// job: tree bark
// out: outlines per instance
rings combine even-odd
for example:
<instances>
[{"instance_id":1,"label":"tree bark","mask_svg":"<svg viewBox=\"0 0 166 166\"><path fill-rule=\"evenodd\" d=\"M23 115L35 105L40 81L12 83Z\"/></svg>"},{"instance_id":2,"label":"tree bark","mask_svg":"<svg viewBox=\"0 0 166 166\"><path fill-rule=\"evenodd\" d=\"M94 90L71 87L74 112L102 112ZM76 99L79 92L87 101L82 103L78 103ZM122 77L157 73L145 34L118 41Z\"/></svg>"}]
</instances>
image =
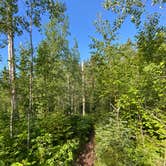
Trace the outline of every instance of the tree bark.
<instances>
[{"instance_id":1,"label":"tree bark","mask_svg":"<svg viewBox=\"0 0 166 166\"><path fill-rule=\"evenodd\" d=\"M82 69L82 115L85 116L85 81L84 68L84 64L82 61L82 67L81 65Z\"/></svg>"},{"instance_id":2,"label":"tree bark","mask_svg":"<svg viewBox=\"0 0 166 166\"><path fill-rule=\"evenodd\" d=\"M14 114L16 110L16 97L15 82L15 64L14 49L13 34L11 31L9 34L8 32L8 60L9 76L10 89L11 99L11 105L10 120L10 138L14 137L13 136L13 120Z\"/></svg>"}]
</instances>

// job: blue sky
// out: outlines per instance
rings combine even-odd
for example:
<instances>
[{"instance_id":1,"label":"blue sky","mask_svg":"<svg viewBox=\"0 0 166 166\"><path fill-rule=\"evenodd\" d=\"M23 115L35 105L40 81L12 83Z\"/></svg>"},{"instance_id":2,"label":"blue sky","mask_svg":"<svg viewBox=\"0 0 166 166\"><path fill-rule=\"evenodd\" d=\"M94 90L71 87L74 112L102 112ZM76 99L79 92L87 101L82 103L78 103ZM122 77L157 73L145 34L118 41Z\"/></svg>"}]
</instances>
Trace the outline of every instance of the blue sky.
<instances>
[{"instance_id":1,"label":"blue sky","mask_svg":"<svg viewBox=\"0 0 166 166\"><path fill-rule=\"evenodd\" d=\"M95 25L94 27L94 22L97 18L97 14L102 14L104 18L108 18L109 20L113 20L115 19L115 15L112 14L112 13L104 11L102 7L103 0L66 0L67 8L67 13L69 16L70 25L70 29L71 35L69 39L71 39L70 40L72 44L72 38L75 37L77 38L79 46L79 50L81 55L81 59L84 60L84 59L88 59L90 55L89 45L91 41L90 40L90 36L94 36L98 38L100 37L96 32ZM125 31L126 34L125 34L123 38L121 38L121 42L124 42L128 37L132 37L135 33L135 29L134 25L130 25L130 33L124 29L121 31Z\"/></svg>"},{"instance_id":2,"label":"blue sky","mask_svg":"<svg viewBox=\"0 0 166 166\"><path fill-rule=\"evenodd\" d=\"M67 10L66 14L68 15L69 19L70 28L69 30L71 34L68 38L69 38L69 42L71 47L73 44L73 39L76 38L78 42L81 59L81 60L85 60L89 58L90 56L89 43L90 45L90 36L94 36L98 38L99 38L99 35L97 34L94 26L93 23L97 17L97 13L102 13L103 16L111 21L115 19L115 15L110 12L108 12L104 11L101 4L102 4L103 0L64 0L67 6ZM118 41L121 43L125 42L128 38L133 38L133 37L136 33L136 29L134 25L129 22L129 20L126 20L119 32L119 36ZM164 9L159 9L159 6L153 7L149 4L147 6L147 11L150 12L160 12L161 14L161 24L166 25L166 11L164 6ZM0 62L0 68L1 70L4 65L7 65L7 48L3 49L1 49L0 54L2 57L2 62ZM36 29L34 32L34 44L37 45L44 37L44 35L41 35ZM21 37L17 37L15 41L16 42L15 46L18 47L19 43L24 43L28 41L28 37L25 35ZM43 20L43 27L45 23Z\"/></svg>"}]
</instances>

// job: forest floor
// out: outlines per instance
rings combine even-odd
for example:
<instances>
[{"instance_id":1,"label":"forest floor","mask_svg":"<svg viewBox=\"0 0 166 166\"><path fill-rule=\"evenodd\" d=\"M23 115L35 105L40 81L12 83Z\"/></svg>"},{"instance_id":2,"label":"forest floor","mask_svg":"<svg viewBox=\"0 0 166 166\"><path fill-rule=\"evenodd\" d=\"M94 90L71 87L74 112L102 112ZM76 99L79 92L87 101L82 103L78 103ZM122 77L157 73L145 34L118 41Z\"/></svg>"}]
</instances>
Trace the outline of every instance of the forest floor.
<instances>
[{"instance_id":1,"label":"forest floor","mask_svg":"<svg viewBox=\"0 0 166 166\"><path fill-rule=\"evenodd\" d=\"M76 166L94 166L95 158L95 152L94 148L95 148L94 138L94 134L93 132L90 136L90 137L89 141L85 144L84 149L79 155L76 163Z\"/></svg>"}]
</instances>

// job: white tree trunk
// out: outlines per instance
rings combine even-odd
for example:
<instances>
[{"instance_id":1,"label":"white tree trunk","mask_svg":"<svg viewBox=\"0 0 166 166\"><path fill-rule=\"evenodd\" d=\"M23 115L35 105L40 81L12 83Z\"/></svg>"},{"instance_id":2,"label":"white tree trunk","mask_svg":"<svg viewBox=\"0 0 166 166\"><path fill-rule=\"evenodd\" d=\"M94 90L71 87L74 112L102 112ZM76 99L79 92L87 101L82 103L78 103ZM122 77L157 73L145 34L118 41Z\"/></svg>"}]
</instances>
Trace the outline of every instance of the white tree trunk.
<instances>
[{"instance_id":1,"label":"white tree trunk","mask_svg":"<svg viewBox=\"0 0 166 166\"><path fill-rule=\"evenodd\" d=\"M11 105L10 120L10 136L12 139L13 135L13 118L16 108L16 97L15 82L15 65L14 50L13 36L12 32L8 34L8 60L9 76L10 89L11 97Z\"/></svg>"},{"instance_id":2,"label":"white tree trunk","mask_svg":"<svg viewBox=\"0 0 166 166\"><path fill-rule=\"evenodd\" d=\"M84 68L84 64L83 61L81 66L82 68L82 115L85 116L85 81Z\"/></svg>"}]
</instances>

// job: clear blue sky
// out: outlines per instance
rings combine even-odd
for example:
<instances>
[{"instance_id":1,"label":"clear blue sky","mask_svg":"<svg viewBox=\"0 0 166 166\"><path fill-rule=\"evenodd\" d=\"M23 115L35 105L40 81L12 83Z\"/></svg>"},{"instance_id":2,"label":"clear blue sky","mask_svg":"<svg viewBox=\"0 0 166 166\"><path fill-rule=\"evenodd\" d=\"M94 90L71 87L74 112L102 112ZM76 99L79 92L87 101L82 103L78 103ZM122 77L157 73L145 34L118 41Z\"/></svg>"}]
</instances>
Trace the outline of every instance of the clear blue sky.
<instances>
[{"instance_id":1,"label":"clear blue sky","mask_svg":"<svg viewBox=\"0 0 166 166\"><path fill-rule=\"evenodd\" d=\"M90 55L89 44L90 44L90 40L89 36L91 36L100 37L94 32L96 31L94 26L93 23L97 17L97 13L102 13L104 17L110 20L110 21L115 19L115 15L114 15L110 12L105 12L103 9L101 3L102 5L103 0L64 0L67 6L67 12L66 12L69 17L70 30L69 30L71 34L69 37L70 46L74 45L73 44L73 39L76 38L78 42L79 46L80 56L81 54L81 60L88 59ZM126 20L126 21L123 25L119 33L119 42L121 43L125 42L128 38L133 38L133 37L136 33L136 29L134 25L129 22L129 20ZM152 8L149 4L147 7L147 11L150 12L160 12L162 16L161 17L161 24L166 25L166 8L160 10L158 6ZM1 56L2 54L2 62L0 62L0 68L1 70L4 65L7 65L7 48L3 49L1 49L0 54ZM39 32L35 30L34 33L34 44L36 45L45 37L39 33ZM20 42L24 43L29 39L26 35L23 37L16 38L15 43L16 41L16 48Z\"/></svg>"},{"instance_id":2,"label":"clear blue sky","mask_svg":"<svg viewBox=\"0 0 166 166\"><path fill-rule=\"evenodd\" d=\"M67 13L69 16L70 24L71 40L74 35L77 38L82 59L87 59L89 56L89 49L88 45L90 44L90 40L89 36L98 36L95 32L95 28L93 24L94 21L97 17L97 13L102 13L103 17L113 21L115 19L115 15L114 15L109 11L104 11L101 4L102 4L103 0L66 0L67 8ZM125 42L128 38L133 38L133 37L136 33L136 29L134 25L128 20L126 20L119 32L119 42L121 43ZM159 6L153 7L152 8L150 4L148 4L147 9L147 11L151 13L156 12L160 12L162 16L161 17L161 23L166 25L166 8L162 9L159 9Z\"/></svg>"}]
</instances>

